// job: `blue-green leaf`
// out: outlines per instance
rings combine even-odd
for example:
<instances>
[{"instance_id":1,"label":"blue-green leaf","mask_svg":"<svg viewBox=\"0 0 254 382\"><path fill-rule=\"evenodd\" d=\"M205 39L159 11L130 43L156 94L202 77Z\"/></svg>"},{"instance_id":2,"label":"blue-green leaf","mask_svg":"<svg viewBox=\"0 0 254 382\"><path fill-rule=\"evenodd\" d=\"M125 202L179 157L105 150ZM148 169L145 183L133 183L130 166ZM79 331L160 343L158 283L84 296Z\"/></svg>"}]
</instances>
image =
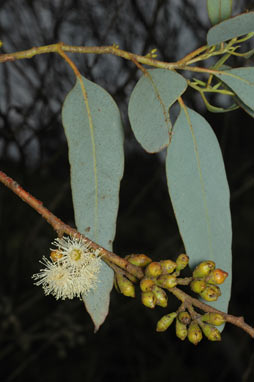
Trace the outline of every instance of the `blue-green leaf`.
<instances>
[{"instance_id":1,"label":"blue-green leaf","mask_svg":"<svg viewBox=\"0 0 254 382\"><path fill-rule=\"evenodd\" d=\"M71 184L76 226L80 232L107 249L111 250L115 232L115 227L118 208L118 202L119 186L123 171L124 156L123 151L123 133L119 110L113 99L103 88L88 80L82 78L87 95L91 118L89 123L88 111L82 90L81 84L78 80L65 99L62 112L62 118L69 149L69 158L71 169ZM110 292L113 285L113 270L104 263L96 289L83 298L87 309L95 324L95 331L103 323L108 312Z\"/></svg>"},{"instance_id":2,"label":"blue-green leaf","mask_svg":"<svg viewBox=\"0 0 254 382\"><path fill-rule=\"evenodd\" d=\"M253 118L254 118L254 109L249 108L246 104L243 103L239 97L235 96L234 99L237 105L240 107Z\"/></svg>"},{"instance_id":3,"label":"blue-green leaf","mask_svg":"<svg viewBox=\"0 0 254 382\"><path fill-rule=\"evenodd\" d=\"M216 24L230 17L232 12L232 0L207 0L207 4L208 14L210 20L212 24Z\"/></svg>"},{"instance_id":4,"label":"blue-green leaf","mask_svg":"<svg viewBox=\"0 0 254 382\"><path fill-rule=\"evenodd\" d=\"M230 40L233 38L248 34L254 31L254 12L247 12L249 13L244 13L224 21L212 27L208 32L207 37L207 41L208 45L215 45L225 41Z\"/></svg>"},{"instance_id":5,"label":"blue-green leaf","mask_svg":"<svg viewBox=\"0 0 254 382\"><path fill-rule=\"evenodd\" d=\"M224 71L221 73L215 75L224 82L250 109L254 109L254 67L243 67L241 68L236 68L229 70Z\"/></svg>"},{"instance_id":6,"label":"blue-green leaf","mask_svg":"<svg viewBox=\"0 0 254 382\"><path fill-rule=\"evenodd\" d=\"M146 151L152 153L160 151L169 144L169 135L171 131L171 124L169 114L169 108L181 95L186 90L187 84L185 79L178 73L164 69L152 69L147 71L148 74L141 77L135 87L130 98L128 111L131 127L137 139Z\"/></svg>"},{"instance_id":7,"label":"blue-green leaf","mask_svg":"<svg viewBox=\"0 0 254 382\"><path fill-rule=\"evenodd\" d=\"M185 247L186 252L190 257L190 264L192 268L203 260L212 260L216 262L216 266L228 272L229 276L222 286L222 296L212 305L223 311L227 311L230 296L231 284L231 243L232 237L229 201L229 190L222 155L216 137L207 121L199 114L187 108L181 110L174 127L174 131L171 143L168 148L166 160L166 170L169 192L179 228Z\"/></svg>"}]
</instances>

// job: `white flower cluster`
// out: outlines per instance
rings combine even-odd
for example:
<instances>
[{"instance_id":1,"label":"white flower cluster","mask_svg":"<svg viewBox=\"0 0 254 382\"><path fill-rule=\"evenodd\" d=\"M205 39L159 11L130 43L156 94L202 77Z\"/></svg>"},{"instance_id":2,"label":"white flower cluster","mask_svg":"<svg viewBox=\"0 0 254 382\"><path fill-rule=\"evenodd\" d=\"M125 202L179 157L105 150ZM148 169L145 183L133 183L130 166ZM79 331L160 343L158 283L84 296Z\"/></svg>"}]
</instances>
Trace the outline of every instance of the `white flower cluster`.
<instances>
[{"instance_id":1,"label":"white flower cluster","mask_svg":"<svg viewBox=\"0 0 254 382\"><path fill-rule=\"evenodd\" d=\"M87 294L89 290L94 289L98 281L98 275L101 265L101 260L100 251L92 249L80 239L66 237L55 239L52 244L57 247L55 249L51 249L51 261L44 256L41 262L45 267L38 273L33 275L32 278L36 280L35 285L39 286L41 285L46 295L52 294L57 299L72 299L75 297L81 298L81 296Z\"/></svg>"}]
</instances>

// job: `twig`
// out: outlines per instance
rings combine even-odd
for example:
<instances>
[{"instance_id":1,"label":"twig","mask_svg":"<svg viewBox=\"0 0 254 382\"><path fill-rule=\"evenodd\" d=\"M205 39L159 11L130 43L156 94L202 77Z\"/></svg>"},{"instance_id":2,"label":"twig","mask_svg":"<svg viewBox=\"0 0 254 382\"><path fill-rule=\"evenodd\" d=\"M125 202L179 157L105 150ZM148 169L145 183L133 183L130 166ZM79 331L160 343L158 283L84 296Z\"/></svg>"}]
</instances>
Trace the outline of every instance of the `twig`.
<instances>
[{"instance_id":1,"label":"twig","mask_svg":"<svg viewBox=\"0 0 254 382\"><path fill-rule=\"evenodd\" d=\"M228 314L216 309L211 306L204 303L199 300L194 298L190 296L186 293L176 287L173 288L167 289L181 301L185 304L186 307L190 306L194 306L206 312L211 312L218 313L224 317L225 321L237 326L246 332L253 338L254 338L254 328L247 324L245 322L243 317L238 317Z\"/></svg>"},{"instance_id":2,"label":"twig","mask_svg":"<svg viewBox=\"0 0 254 382\"><path fill-rule=\"evenodd\" d=\"M119 267L130 273L140 279L144 276L142 269L136 266L131 264L126 260L107 250L80 233L75 229L66 224L58 218L46 208L43 206L42 202L37 199L30 194L26 191L15 181L11 178L7 176L4 172L0 171L0 181L7 187L11 190L19 197L41 215L52 227L57 233L60 237L66 234L78 238L82 238L82 240L90 246L95 249L99 249L102 254L103 258L115 264Z\"/></svg>"}]
</instances>

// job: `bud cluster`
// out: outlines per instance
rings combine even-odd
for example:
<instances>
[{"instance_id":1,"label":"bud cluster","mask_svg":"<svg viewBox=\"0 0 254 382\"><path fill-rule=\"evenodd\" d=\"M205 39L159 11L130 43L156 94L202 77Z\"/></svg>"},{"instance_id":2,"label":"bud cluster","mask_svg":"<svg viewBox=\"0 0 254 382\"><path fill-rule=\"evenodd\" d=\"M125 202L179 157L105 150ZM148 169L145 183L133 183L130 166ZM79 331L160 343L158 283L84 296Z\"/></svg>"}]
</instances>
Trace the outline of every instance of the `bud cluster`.
<instances>
[{"instance_id":1,"label":"bud cluster","mask_svg":"<svg viewBox=\"0 0 254 382\"><path fill-rule=\"evenodd\" d=\"M187 338L192 343L196 345L202 340L203 334L211 341L220 341L221 339L220 331L214 326L224 324L225 320L224 317L218 313L207 313L200 317L196 319L192 319L190 314L186 311L182 311L178 313L173 312L163 316L157 323L156 332L162 332L166 331L171 324L175 321L175 326L176 336L183 341Z\"/></svg>"},{"instance_id":2,"label":"bud cluster","mask_svg":"<svg viewBox=\"0 0 254 382\"><path fill-rule=\"evenodd\" d=\"M216 263L210 260L201 262L194 270L193 273L193 280L190 285L193 292L197 293L205 300L211 302L216 301L221 294L220 289L218 285L222 284L225 280L228 275L228 273L220 269L216 268L215 269Z\"/></svg>"},{"instance_id":3,"label":"bud cluster","mask_svg":"<svg viewBox=\"0 0 254 382\"><path fill-rule=\"evenodd\" d=\"M133 282L123 275L119 273L117 273L115 277L115 285L119 290L121 293L127 297L135 297L135 288ZM144 254L133 254L126 256L127 261L133 265L141 267L146 267L148 264L152 262L152 261L149 257Z\"/></svg>"},{"instance_id":4,"label":"bud cluster","mask_svg":"<svg viewBox=\"0 0 254 382\"><path fill-rule=\"evenodd\" d=\"M145 277L140 281L141 297L142 302L146 307L153 308L157 305L166 308L168 301L167 295L163 288L169 290L177 285L177 278L182 270L188 265L189 257L185 254L180 254L177 258L175 262L169 259L158 262L151 262L146 266L145 271Z\"/></svg>"}]
</instances>

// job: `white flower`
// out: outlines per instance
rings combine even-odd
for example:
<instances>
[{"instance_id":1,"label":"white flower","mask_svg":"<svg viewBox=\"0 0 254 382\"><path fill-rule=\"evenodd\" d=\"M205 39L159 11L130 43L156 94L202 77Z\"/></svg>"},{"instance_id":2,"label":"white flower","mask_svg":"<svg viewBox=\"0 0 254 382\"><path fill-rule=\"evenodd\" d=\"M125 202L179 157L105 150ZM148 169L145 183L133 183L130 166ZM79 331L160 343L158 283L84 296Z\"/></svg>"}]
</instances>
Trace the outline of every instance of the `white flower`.
<instances>
[{"instance_id":1,"label":"white flower","mask_svg":"<svg viewBox=\"0 0 254 382\"><path fill-rule=\"evenodd\" d=\"M89 265L91 263L96 264L100 263L100 257L97 251L92 250L89 248L89 244L84 243L81 239L72 238L68 237L63 237L61 238L57 238L52 244L57 247L57 251L62 255L59 261L67 266L72 268L72 270L78 272L81 267Z\"/></svg>"},{"instance_id":2,"label":"white flower","mask_svg":"<svg viewBox=\"0 0 254 382\"><path fill-rule=\"evenodd\" d=\"M56 239L52 244L56 246L57 250L52 250L51 255L51 261L44 257L42 263L46 268L40 270L40 272L31 277L36 280L35 285L42 285L43 288L46 295L52 294L57 299L62 299L78 297L81 298L82 295L87 294L90 289L95 289L98 281L98 275L101 265L101 258L99 250L94 250L91 248L80 239L65 237Z\"/></svg>"}]
</instances>

